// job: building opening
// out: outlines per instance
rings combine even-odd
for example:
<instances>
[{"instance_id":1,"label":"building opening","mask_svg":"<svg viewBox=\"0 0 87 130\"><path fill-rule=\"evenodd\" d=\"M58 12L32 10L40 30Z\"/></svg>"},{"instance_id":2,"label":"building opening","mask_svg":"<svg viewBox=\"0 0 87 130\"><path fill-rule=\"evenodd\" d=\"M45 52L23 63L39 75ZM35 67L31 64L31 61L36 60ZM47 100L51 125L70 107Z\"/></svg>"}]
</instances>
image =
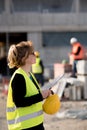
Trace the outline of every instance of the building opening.
<instances>
[{"instance_id":1,"label":"building opening","mask_svg":"<svg viewBox=\"0 0 87 130\"><path fill-rule=\"evenodd\" d=\"M10 46L10 45L15 44L16 44L22 41L26 41L27 39L27 33L0 33L0 74L3 76L7 76L11 75L14 71L14 69L9 69L7 63L7 53Z\"/></svg>"}]
</instances>

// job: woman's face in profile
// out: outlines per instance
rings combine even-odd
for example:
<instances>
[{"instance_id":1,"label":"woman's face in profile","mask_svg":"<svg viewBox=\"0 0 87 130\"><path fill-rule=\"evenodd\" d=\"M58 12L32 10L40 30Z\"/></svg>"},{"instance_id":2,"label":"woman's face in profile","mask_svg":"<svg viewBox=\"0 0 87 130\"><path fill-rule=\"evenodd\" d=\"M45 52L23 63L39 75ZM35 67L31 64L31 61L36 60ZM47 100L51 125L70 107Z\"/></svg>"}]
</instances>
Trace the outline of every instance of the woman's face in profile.
<instances>
[{"instance_id":1,"label":"woman's face in profile","mask_svg":"<svg viewBox=\"0 0 87 130\"><path fill-rule=\"evenodd\" d=\"M31 65L36 63L36 56L33 54L35 53L31 54L30 54L26 60L27 65L28 64L32 64Z\"/></svg>"}]
</instances>

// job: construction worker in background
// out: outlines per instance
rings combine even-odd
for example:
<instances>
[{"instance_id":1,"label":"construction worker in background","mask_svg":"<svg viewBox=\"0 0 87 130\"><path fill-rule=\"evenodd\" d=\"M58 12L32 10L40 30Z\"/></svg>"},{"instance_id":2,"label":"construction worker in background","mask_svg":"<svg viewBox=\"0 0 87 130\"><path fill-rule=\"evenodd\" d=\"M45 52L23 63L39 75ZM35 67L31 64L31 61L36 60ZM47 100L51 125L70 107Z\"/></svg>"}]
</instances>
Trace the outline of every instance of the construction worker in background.
<instances>
[{"instance_id":1,"label":"construction worker in background","mask_svg":"<svg viewBox=\"0 0 87 130\"><path fill-rule=\"evenodd\" d=\"M43 77L44 70L44 66L42 61L40 57L40 54L37 50L35 53L36 59L36 63L32 65L32 72L41 86L45 85L44 84L44 75Z\"/></svg>"},{"instance_id":2,"label":"construction worker in background","mask_svg":"<svg viewBox=\"0 0 87 130\"><path fill-rule=\"evenodd\" d=\"M78 42L77 38L73 37L70 39L70 44L72 45L72 49L70 55L69 53L70 64L72 64L72 73L71 77L75 77L76 79L77 75L76 77L77 70L76 65L79 59L80 60L84 59L84 48L81 44L81 43Z\"/></svg>"}]
</instances>

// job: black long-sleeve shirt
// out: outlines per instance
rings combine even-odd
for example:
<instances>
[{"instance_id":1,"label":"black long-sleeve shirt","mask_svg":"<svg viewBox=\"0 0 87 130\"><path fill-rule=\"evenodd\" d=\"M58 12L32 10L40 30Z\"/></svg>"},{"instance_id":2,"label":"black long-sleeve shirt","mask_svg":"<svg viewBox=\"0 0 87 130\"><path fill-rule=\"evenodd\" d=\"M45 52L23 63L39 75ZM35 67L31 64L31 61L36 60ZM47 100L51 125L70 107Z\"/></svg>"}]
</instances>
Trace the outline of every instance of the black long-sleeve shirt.
<instances>
[{"instance_id":1,"label":"black long-sleeve shirt","mask_svg":"<svg viewBox=\"0 0 87 130\"><path fill-rule=\"evenodd\" d=\"M25 80L23 76L24 75L18 74L16 74L12 81L12 92L13 100L17 108L18 107L24 107L29 106L35 103L39 102L43 100L41 93L39 92L40 93L29 97L25 97L26 93L26 85Z\"/></svg>"},{"instance_id":2,"label":"black long-sleeve shirt","mask_svg":"<svg viewBox=\"0 0 87 130\"><path fill-rule=\"evenodd\" d=\"M44 72L44 66L42 60L40 60L40 64L42 68L42 75Z\"/></svg>"}]
</instances>

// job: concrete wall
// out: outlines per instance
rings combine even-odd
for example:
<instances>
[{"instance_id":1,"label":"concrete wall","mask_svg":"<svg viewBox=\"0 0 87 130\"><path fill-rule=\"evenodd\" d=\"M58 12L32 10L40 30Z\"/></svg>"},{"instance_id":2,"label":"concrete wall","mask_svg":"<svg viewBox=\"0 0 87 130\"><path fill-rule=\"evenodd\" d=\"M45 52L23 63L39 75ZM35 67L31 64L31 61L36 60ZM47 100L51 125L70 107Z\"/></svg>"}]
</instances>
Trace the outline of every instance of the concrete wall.
<instances>
[{"instance_id":1,"label":"concrete wall","mask_svg":"<svg viewBox=\"0 0 87 130\"><path fill-rule=\"evenodd\" d=\"M18 31L22 32L29 31L27 32L42 31L58 31L75 30L87 30L87 13L81 13L77 14L73 13L62 13L58 14L52 13L42 13L44 14L38 13L31 13L25 14L27 13L22 13L8 14L8 15L4 13L0 15L0 32L4 32L2 31L9 32L14 32L12 31L20 32Z\"/></svg>"},{"instance_id":2,"label":"concrete wall","mask_svg":"<svg viewBox=\"0 0 87 130\"><path fill-rule=\"evenodd\" d=\"M70 49L69 47L49 47L43 47L42 44L43 41L42 36L42 32L54 32L71 31L87 31L87 13L82 13L78 10L80 10L79 4L80 0L75 0L75 12L72 13L72 11L67 13L50 13L46 11L42 12L19 12L11 12L10 7L11 5L10 0L5 0L5 9L4 11L0 13L0 30L1 34L3 32L7 33L12 32L23 32L27 33L27 40L32 40L34 44L35 48L35 50L39 50L42 58L45 64L51 64L56 62L60 62L64 59L67 59L68 61L68 53Z\"/></svg>"}]
</instances>

